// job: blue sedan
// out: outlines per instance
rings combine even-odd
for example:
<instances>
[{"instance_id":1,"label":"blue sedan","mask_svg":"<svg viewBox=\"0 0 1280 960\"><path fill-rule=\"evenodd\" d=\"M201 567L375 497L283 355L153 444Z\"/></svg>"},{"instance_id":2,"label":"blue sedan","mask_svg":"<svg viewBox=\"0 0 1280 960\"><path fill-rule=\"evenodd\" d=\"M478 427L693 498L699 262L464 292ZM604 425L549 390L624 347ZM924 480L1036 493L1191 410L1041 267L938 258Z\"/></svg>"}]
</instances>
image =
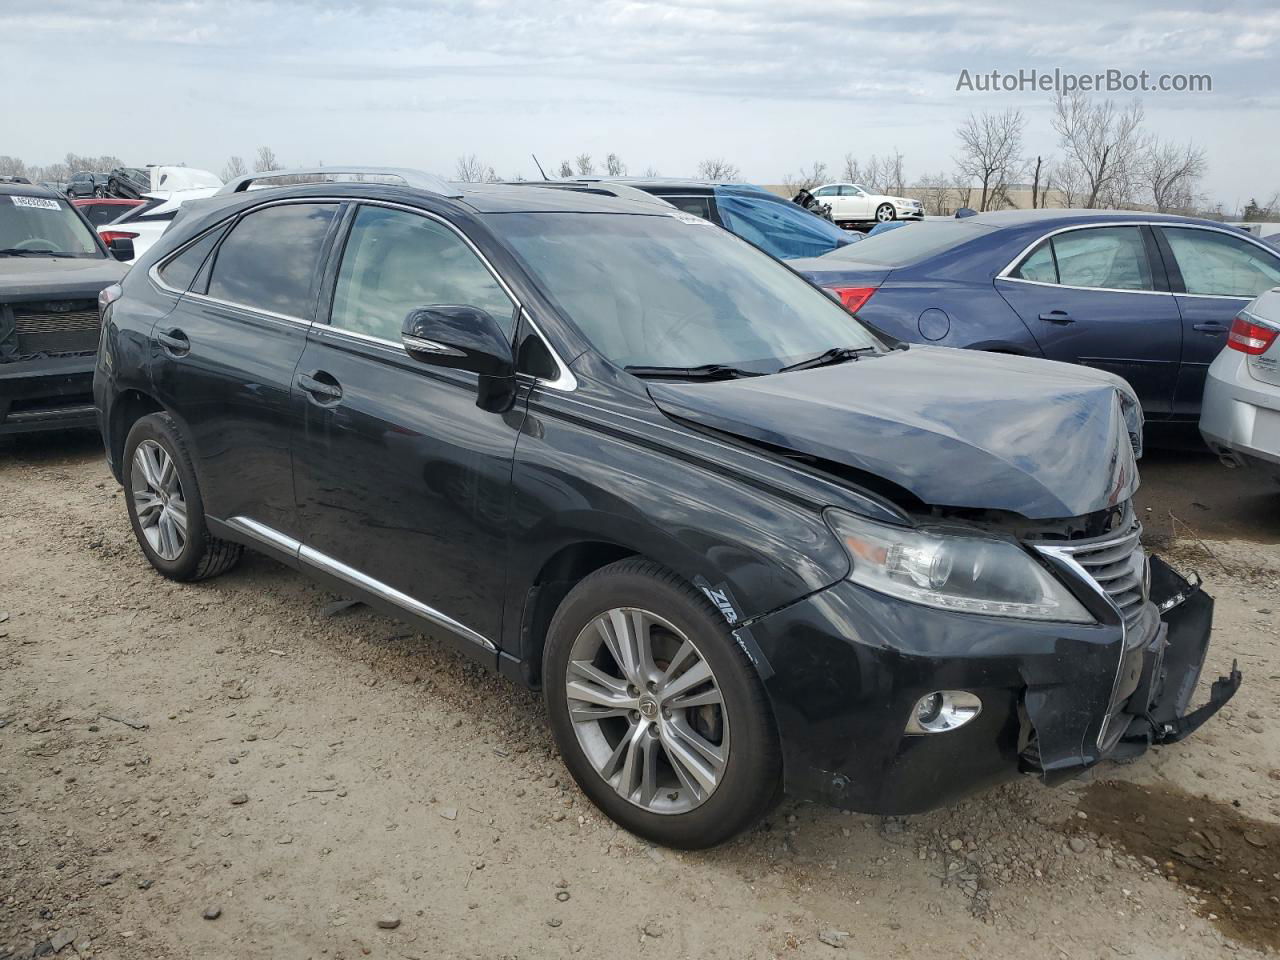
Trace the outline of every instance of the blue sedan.
<instances>
[{"instance_id":1,"label":"blue sedan","mask_svg":"<svg viewBox=\"0 0 1280 960\"><path fill-rule=\"evenodd\" d=\"M900 340L1040 357L1092 366L1118 374L1133 384L1149 420L1197 420L1208 366L1223 347L1234 315L1258 294L1280 284L1280 251L1241 231L1212 221L1156 213L1037 210L992 212L951 220L929 220L876 236L821 257L790 261L790 265L838 296L858 317Z\"/></svg>"}]
</instances>

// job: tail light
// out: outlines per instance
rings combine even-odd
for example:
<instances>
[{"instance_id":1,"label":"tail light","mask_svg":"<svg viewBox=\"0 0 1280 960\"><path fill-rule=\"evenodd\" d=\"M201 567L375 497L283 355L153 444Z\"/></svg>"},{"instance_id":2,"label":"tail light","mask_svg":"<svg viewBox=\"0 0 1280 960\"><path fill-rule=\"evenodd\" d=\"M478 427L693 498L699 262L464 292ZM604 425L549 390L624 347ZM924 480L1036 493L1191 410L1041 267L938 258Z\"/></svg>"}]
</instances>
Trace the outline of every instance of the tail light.
<instances>
[{"instance_id":1,"label":"tail light","mask_svg":"<svg viewBox=\"0 0 1280 960\"><path fill-rule=\"evenodd\" d=\"M1258 322L1252 315L1242 312L1235 317L1228 335L1227 342L1229 347L1249 355L1255 356L1266 352L1280 335L1280 328Z\"/></svg>"},{"instance_id":2,"label":"tail light","mask_svg":"<svg viewBox=\"0 0 1280 960\"><path fill-rule=\"evenodd\" d=\"M866 303L876 291L876 287L829 287L830 292L834 294L850 313L854 313Z\"/></svg>"},{"instance_id":3,"label":"tail light","mask_svg":"<svg viewBox=\"0 0 1280 960\"><path fill-rule=\"evenodd\" d=\"M105 244L109 246L114 239L135 239L141 235L139 233L126 231L117 231L103 230L99 234Z\"/></svg>"},{"instance_id":4,"label":"tail light","mask_svg":"<svg viewBox=\"0 0 1280 960\"><path fill-rule=\"evenodd\" d=\"M114 283L102 289L98 295L98 308L100 317L102 316L107 307L122 297L122 286L118 283Z\"/></svg>"}]
</instances>

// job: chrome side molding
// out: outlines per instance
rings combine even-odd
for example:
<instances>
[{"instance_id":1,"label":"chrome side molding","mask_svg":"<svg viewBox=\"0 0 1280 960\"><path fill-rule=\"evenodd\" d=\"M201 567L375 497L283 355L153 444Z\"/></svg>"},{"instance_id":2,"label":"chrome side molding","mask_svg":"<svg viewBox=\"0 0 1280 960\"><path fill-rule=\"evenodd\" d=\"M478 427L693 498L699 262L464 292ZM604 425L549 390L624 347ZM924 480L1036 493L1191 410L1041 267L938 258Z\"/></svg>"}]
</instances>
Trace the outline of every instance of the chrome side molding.
<instances>
[{"instance_id":1,"label":"chrome side molding","mask_svg":"<svg viewBox=\"0 0 1280 960\"><path fill-rule=\"evenodd\" d=\"M497 654L497 646L488 638L438 610L340 561L249 517L237 516L225 521L228 526L266 545L289 554L301 562L370 593L406 611L440 626L479 645L488 651Z\"/></svg>"}]
</instances>

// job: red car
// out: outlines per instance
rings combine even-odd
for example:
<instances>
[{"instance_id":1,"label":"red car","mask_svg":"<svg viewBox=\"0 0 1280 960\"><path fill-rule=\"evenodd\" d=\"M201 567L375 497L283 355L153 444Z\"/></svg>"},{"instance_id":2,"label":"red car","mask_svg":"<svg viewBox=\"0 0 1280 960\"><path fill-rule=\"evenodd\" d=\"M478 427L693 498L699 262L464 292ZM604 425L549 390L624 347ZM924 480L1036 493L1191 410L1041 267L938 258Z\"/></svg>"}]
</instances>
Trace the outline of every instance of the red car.
<instances>
[{"instance_id":1,"label":"red car","mask_svg":"<svg viewBox=\"0 0 1280 960\"><path fill-rule=\"evenodd\" d=\"M141 205L144 201L140 199L96 198L71 199L72 204L80 209L92 226L96 228L113 221L127 212L134 207Z\"/></svg>"}]
</instances>

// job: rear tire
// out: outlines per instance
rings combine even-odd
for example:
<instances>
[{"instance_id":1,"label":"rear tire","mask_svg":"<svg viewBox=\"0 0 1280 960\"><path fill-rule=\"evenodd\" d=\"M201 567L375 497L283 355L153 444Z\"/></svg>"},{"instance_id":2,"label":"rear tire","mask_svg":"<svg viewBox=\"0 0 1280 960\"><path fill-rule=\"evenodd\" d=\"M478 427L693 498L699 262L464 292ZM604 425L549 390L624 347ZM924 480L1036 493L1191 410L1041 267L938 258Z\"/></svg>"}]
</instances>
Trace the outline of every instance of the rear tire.
<instances>
[{"instance_id":1,"label":"rear tire","mask_svg":"<svg viewBox=\"0 0 1280 960\"><path fill-rule=\"evenodd\" d=\"M212 537L206 524L202 499L190 454L179 427L167 413L155 413L143 417L134 424L126 439L122 472L128 513L133 530L146 558L156 570L166 577L178 581L196 581L219 575L235 567L244 550L240 545Z\"/></svg>"},{"instance_id":2,"label":"rear tire","mask_svg":"<svg viewBox=\"0 0 1280 960\"><path fill-rule=\"evenodd\" d=\"M605 814L632 833L670 848L695 849L717 845L752 826L781 796L781 762L778 736L762 683L717 609L694 587L654 562L632 557L603 568L578 583L564 599L551 622L543 657L543 681L551 728L565 764L580 787Z\"/></svg>"}]
</instances>

